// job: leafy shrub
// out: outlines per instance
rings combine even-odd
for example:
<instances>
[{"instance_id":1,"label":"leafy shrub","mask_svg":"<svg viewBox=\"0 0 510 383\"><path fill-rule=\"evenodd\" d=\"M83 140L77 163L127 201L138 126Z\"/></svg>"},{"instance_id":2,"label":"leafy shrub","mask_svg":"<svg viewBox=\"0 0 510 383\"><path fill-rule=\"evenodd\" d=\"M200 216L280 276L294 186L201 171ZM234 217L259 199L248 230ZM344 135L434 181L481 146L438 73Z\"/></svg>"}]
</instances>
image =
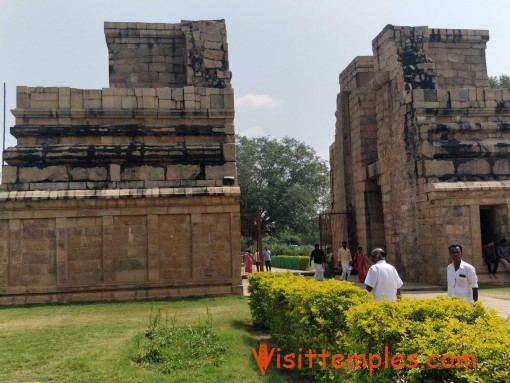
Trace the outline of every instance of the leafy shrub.
<instances>
[{"instance_id":1,"label":"leafy shrub","mask_svg":"<svg viewBox=\"0 0 510 383\"><path fill-rule=\"evenodd\" d=\"M135 358L135 362L145 367L155 367L165 374L184 369L193 368L200 368L207 365L218 365L222 359L222 355L225 351L218 338L212 330L212 318L208 310L206 321L183 327L177 327L174 319L169 321L167 317L163 325L161 311L154 316L151 315L149 327L145 334L136 336L139 352Z\"/></svg>"},{"instance_id":2,"label":"leafy shrub","mask_svg":"<svg viewBox=\"0 0 510 383\"><path fill-rule=\"evenodd\" d=\"M404 382L508 382L510 378L508 367L510 360L508 353L510 349L510 325L501 318L494 310L484 308L479 302L469 306L463 299L442 296L432 299L421 299L417 300L404 298L397 302L374 302L354 307L347 313L347 321L349 330L348 345L350 352L383 354L386 345L393 355L399 353L405 356L416 354L416 367L399 369L389 368L380 368L374 371L374 376L369 376L369 370L357 370L352 372L352 379L357 382L390 381L400 380ZM455 356L473 354L476 358L476 369L471 365L465 368L463 362L460 368L420 368L427 367L428 357L433 354L441 356L448 354ZM434 365L441 361L435 358Z\"/></svg>"},{"instance_id":3,"label":"leafy shrub","mask_svg":"<svg viewBox=\"0 0 510 383\"><path fill-rule=\"evenodd\" d=\"M294 256L308 256L309 258L311 251L315 248L310 245L302 245L296 246L284 244L276 244L272 245L266 245L271 250L273 254L279 255Z\"/></svg>"},{"instance_id":4,"label":"leafy shrub","mask_svg":"<svg viewBox=\"0 0 510 383\"><path fill-rule=\"evenodd\" d=\"M502 320L494 310L484 308L480 303L468 304L460 299L441 296L433 299L411 299L403 298L397 302L375 301L370 294L348 282L329 280L321 282L288 273L258 273L249 276L250 306L254 323L267 328L283 352L294 352L298 349L326 350L367 356L375 354L394 356L401 353L404 359L403 368L382 367L376 368L334 368L329 364L324 368L318 364L312 369L303 369L302 372L313 375L316 381L377 382L400 382L404 383L423 382L510 382L510 319ZM426 364L432 354L437 354L434 364L440 362L439 356L473 355L472 359L463 360L459 366L434 368ZM464 365L476 361L476 369L472 364Z\"/></svg>"},{"instance_id":5,"label":"leafy shrub","mask_svg":"<svg viewBox=\"0 0 510 383\"><path fill-rule=\"evenodd\" d=\"M257 273L249 274L248 277L249 283L248 290L250 294L250 309L254 323L254 325L264 328L269 329L269 320L273 314L269 309L269 304L273 304L268 299L275 294L272 287L277 286L280 282L285 283L291 280L290 277L294 275L288 271L284 273Z\"/></svg>"},{"instance_id":6,"label":"leafy shrub","mask_svg":"<svg viewBox=\"0 0 510 383\"><path fill-rule=\"evenodd\" d=\"M346 331L346 319L345 314L351 306L373 300L372 296L365 290L360 289L350 282L331 280L318 282L314 279L288 273L258 273L249 276L250 307L255 324L267 328L283 351L294 352L300 348L304 350L312 349L319 350L334 344L337 338L337 333ZM318 367L310 371L317 377L324 375L327 371Z\"/></svg>"}]
</instances>

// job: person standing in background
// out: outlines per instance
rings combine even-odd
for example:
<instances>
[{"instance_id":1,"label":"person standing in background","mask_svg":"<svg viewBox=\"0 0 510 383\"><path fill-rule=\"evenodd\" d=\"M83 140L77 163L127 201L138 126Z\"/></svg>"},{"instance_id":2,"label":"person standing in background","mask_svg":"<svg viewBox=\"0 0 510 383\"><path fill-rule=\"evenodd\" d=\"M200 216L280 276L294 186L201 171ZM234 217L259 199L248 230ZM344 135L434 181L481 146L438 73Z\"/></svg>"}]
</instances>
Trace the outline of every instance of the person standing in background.
<instances>
[{"instance_id":1,"label":"person standing in background","mask_svg":"<svg viewBox=\"0 0 510 383\"><path fill-rule=\"evenodd\" d=\"M263 268L261 264L261 259L260 254L258 250L258 249L254 252L253 257L253 261L255 262L256 266L257 272L262 271L263 271Z\"/></svg>"},{"instance_id":2,"label":"person standing in background","mask_svg":"<svg viewBox=\"0 0 510 383\"><path fill-rule=\"evenodd\" d=\"M271 253L269 249L265 248L263 252L264 261L266 269L266 271L271 271Z\"/></svg>"},{"instance_id":3,"label":"person standing in background","mask_svg":"<svg viewBox=\"0 0 510 383\"><path fill-rule=\"evenodd\" d=\"M500 262L502 263L506 270L510 273L510 248L508 245L507 240L503 238L504 239L501 239L500 243L497 247L496 251Z\"/></svg>"},{"instance_id":4,"label":"person standing in background","mask_svg":"<svg viewBox=\"0 0 510 383\"><path fill-rule=\"evenodd\" d=\"M253 268L252 254L248 251L244 253L245 271L247 273L252 273L252 266Z\"/></svg>"},{"instance_id":5,"label":"person standing in background","mask_svg":"<svg viewBox=\"0 0 510 383\"><path fill-rule=\"evenodd\" d=\"M473 266L462 260L463 254L463 250L461 244L453 244L448 247L449 254L452 262L447 268L448 296L455 297L455 296L464 298L469 303L478 300L478 280L475 269Z\"/></svg>"},{"instance_id":6,"label":"person standing in background","mask_svg":"<svg viewBox=\"0 0 510 383\"><path fill-rule=\"evenodd\" d=\"M330 247L327 247L325 256L324 271L324 278L334 278L335 276L334 260L333 253Z\"/></svg>"},{"instance_id":7,"label":"person standing in background","mask_svg":"<svg viewBox=\"0 0 510 383\"><path fill-rule=\"evenodd\" d=\"M348 278L352 269L351 263L352 261L352 256L349 249L347 247L347 243L348 242L344 241L342 242L342 246L338 251L338 257L342 270L342 272L340 280L348 280Z\"/></svg>"},{"instance_id":8,"label":"person standing in background","mask_svg":"<svg viewBox=\"0 0 510 383\"><path fill-rule=\"evenodd\" d=\"M310 266L313 260L315 268L315 273L314 278L319 281L323 281L324 273L323 264L325 261L325 256L324 252L320 249L319 243L315 244L315 249L311 252L310 259Z\"/></svg>"},{"instance_id":9,"label":"person standing in background","mask_svg":"<svg viewBox=\"0 0 510 383\"><path fill-rule=\"evenodd\" d=\"M356 252L354 255L354 259L358 273L358 276L359 282L364 282L367 274L367 259L364 253L363 252L362 247L358 247Z\"/></svg>"},{"instance_id":10,"label":"person standing in background","mask_svg":"<svg viewBox=\"0 0 510 383\"><path fill-rule=\"evenodd\" d=\"M496 275L499 263L499 261L493 241L489 241L482 249L483 253L483 259L487 265L489 274L489 278L497 278Z\"/></svg>"}]
</instances>

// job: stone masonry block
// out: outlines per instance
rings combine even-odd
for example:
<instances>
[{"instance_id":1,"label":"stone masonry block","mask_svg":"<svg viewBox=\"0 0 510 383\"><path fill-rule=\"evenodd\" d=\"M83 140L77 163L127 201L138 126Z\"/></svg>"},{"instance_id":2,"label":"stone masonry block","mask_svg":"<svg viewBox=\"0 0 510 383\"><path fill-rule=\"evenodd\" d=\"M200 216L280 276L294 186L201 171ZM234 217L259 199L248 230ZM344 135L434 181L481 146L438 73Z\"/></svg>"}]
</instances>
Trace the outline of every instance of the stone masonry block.
<instances>
[{"instance_id":1,"label":"stone masonry block","mask_svg":"<svg viewBox=\"0 0 510 383\"><path fill-rule=\"evenodd\" d=\"M197 107L197 103L193 100L189 100L191 101L185 101L185 109L196 109Z\"/></svg>"},{"instance_id":2,"label":"stone masonry block","mask_svg":"<svg viewBox=\"0 0 510 383\"><path fill-rule=\"evenodd\" d=\"M113 95L116 96L127 96L128 94L129 89L125 88L114 88L113 91Z\"/></svg>"},{"instance_id":3,"label":"stone masonry block","mask_svg":"<svg viewBox=\"0 0 510 383\"><path fill-rule=\"evenodd\" d=\"M202 109L210 109L210 97L208 96L201 96L200 99L200 104Z\"/></svg>"},{"instance_id":4,"label":"stone masonry block","mask_svg":"<svg viewBox=\"0 0 510 383\"><path fill-rule=\"evenodd\" d=\"M107 169L103 167L94 167L92 168L75 168L71 170L71 176L74 181L107 181Z\"/></svg>"},{"instance_id":5,"label":"stone masonry block","mask_svg":"<svg viewBox=\"0 0 510 383\"><path fill-rule=\"evenodd\" d=\"M135 96L122 96L121 99L121 105L123 109L132 109L137 107L137 101Z\"/></svg>"},{"instance_id":6,"label":"stone masonry block","mask_svg":"<svg viewBox=\"0 0 510 383\"><path fill-rule=\"evenodd\" d=\"M143 99L142 106L143 108L156 109L158 108L158 101L157 97L144 96Z\"/></svg>"},{"instance_id":7,"label":"stone masonry block","mask_svg":"<svg viewBox=\"0 0 510 383\"><path fill-rule=\"evenodd\" d=\"M175 89L176 88L172 89L172 99L174 99L177 101L184 101L184 92L183 88L179 88Z\"/></svg>"},{"instance_id":8,"label":"stone masonry block","mask_svg":"<svg viewBox=\"0 0 510 383\"><path fill-rule=\"evenodd\" d=\"M224 107L228 109L234 109L234 98L233 94L226 94L224 98Z\"/></svg>"},{"instance_id":9,"label":"stone masonry block","mask_svg":"<svg viewBox=\"0 0 510 383\"><path fill-rule=\"evenodd\" d=\"M19 85L16 89L16 107L19 108L28 108L30 104L30 96L28 93L28 89L25 85L25 87Z\"/></svg>"},{"instance_id":10,"label":"stone masonry block","mask_svg":"<svg viewBox=\"0 0 510 383\"><path fill-rule=\"evenodd\" d=\"M120 109L122 106L122 97L120 96L103 96L103 108L110 109Z\"/></svg>"},{"instance_id":11,"label":"stone masonry block","mask_svg":"<svg viewBox=\"0 0 510 383\"><path fill-rule=\"evenodd\" d=\"M109 180L115 182L115 181L119 181L121 180L120 169L120 165L118 164L110 164L109 167Z\"/></svg>"},{"instance_id":12,"label":"stone masonry block","mask_svg":"<svg viewBox=\"0 0 510 383\"><path fill-rule=\"evenodd\" d=\"M177 101L173 100L163 99L159 99L159 102L158 107L161 109L177 109Z\"/></svg>"},{"instance_id":13,"label":"stone masonry block","mask_svg":"<svg viewBox=\"0 0 510 383\"><path fill-rule=\"evenodd\" d=\"M487 175L491 173L491 167L489 162L485 159L476 159L460 163L457 167L457 175Z\"/></svg>"},{"instance_id":14,"label":"stone masonry block","mask_svg":"<svg viewBox=\"0 0 510 383\"><path fill-rule=\"evenodd\" d=\"M495 162L493 166L493 173L496 175L506 175L510 174L510 167L509 160L507 159L500 159L496 161Z\"/></svg>"},{"instance_id":15,"label":"stone masonry block","mask_svg":"<svg viewBox=\"0 0 510 383\"><path fill-rule=\"evenodd\" d=\"M157 96L161 102L162 99L163 100L168 100L172 99L172 88L166 87L164 88L156 88Z\"/></svg>"},{"instance_id":16,"label":"stone masonry block","mask_svg":"<svg viewBox=\"0 0 510 383\"><path fill-rule=\"evenodd\" d=\"M59 88L58 96L59 94L58 103L58 107L64 109L72 108L71 107L71 95L70 88L62 87L63 88Z\"/></svg>"},{"instance_id":17,"label":"stone masonry block","mask_svg":"<svg viewBox=\"0 0 510 383\"><path fill-rule=\"evenodd\" d=\"M193 101L195 100L195 96L194 87L185 87L184 90L184 101Z\"/></svg>"},{"instance_id":18,"label":"stone masonry block","mask_svg":"<svg viewBox=\"0 0 510 383\"><path fill-rule=\"evenodd\" d=\"M157 95L156 89L154 88L143 88L142 90L142 94L145 98L147 96L152 97L156 97Z\"/></svg>"},{"instance_id":19,"label":"stone masonry block","mask_svg":"<svg viewBox=\"0 0 510 383\"><path fill-rule=\"evenodd\" d=\"M2 168L2 183L15 183L17 179L17 172L18 168L13 166L3 165Z\"/></svg>"},{"instance_id":20,"label":"stone masonry block","mask_svg":"<svg viewBox=\"0 0 510 383\"><path fill-rule=\"evenodd\" d=\"M224 109L225 107L224 99L223 95L213 95L215 94L211 95L211 109Z\"/></svg>"},{"instance_id":21,"label":"stone masonry block","mask_svg":"<svg viewBox=\"0 0 510 383\"><path fill-rule=\"evenodd\" d=\"M224 144L223 147L223 156L225 161L231 162L236 160L236 145L233 143L229 144Z\"/></svg>"},{"instance_id":22,"label":"stone masonry block","mask_svg":"<svg viewBox=\"0 0 510 383\"><path fill-rule=\"evenodd\" d=\"M455 171L454 166L452 161L446 160L423 160L424 172L424 176L441 176L450 174L454 174Z\"/></svg>"},{"instance_id":23,"label":"stone masonry block","mask_svg":"<svg viewBox=\"0 0 510 383\"><path fill-rule=\"evenodd\" d=\"M236 178L236 171L235 162L227 162L222 165L206 165L205 170L207 180L215 179L222 180L224 176L232 176Z\"/></svg>"},{"instance_id":24,"label":"stone masonry block","mask_svg":"<svg viewBox=\"0 0 510 383\"><path fill-rule=\"evenodd\" d=\"M65 166L48 166L43 168L29 167L19 168L19 178L20 182L25 183L35 182L52 181L52 182L59 181L68 181L69 177Z\"/></svg>"},{"instance_id":25,"label":"stone masonry block","mask_svg":"<svg viewBox=\"0 0 510 383\"><path fill-rule=\"evenodd\" d=\"M165 180L164 168L160 167L148 166L135 166L131 167L128 167L121 169L121 180L124 181L150 180L155 181L161 180Z\"/></svg>"},{"instance_id":26,"label":"stone masonry block","mask_svg":"<svg viewBox=\"0 0 510 383\"><path fill-rule=\"evenodd\" d=\"M428 141L423 141L420 146L420 150L423 156L430 158L432 158L436 152L436 150L432 143Z\"/></svg>"},{"instance_id":27,"label":"stone masonry block","mask_svg":"<svg viewBox=\"0 0 510 383\"><path fill-rule=\"evenodd\" d=\"M191 179L195 179L200 173L200 165L168 165L166 168L166 180L178 180L182 179L186 180Z\"/></svg>"}]
</instances>

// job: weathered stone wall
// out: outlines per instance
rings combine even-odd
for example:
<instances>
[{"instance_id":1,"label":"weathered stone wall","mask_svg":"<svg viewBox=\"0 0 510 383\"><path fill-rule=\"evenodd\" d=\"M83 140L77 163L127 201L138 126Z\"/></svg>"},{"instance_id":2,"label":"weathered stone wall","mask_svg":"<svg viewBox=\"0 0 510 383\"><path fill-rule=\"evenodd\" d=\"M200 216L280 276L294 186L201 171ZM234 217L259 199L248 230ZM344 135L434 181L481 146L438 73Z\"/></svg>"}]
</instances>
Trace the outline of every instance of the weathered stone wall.
<instances>
[{"instance_id":1,"label":"weathered stone wall","mask_svg":"<svg viewBox=\"0 0 510 383\"><path fill-rule=\"evenodd\" d=\"M192 190L161 189L150 196L138 195L106 195L106 191L33 192L23 192L23 198L19 200L14 192L0 192L1 209L0 220L0 304L17 304L104 300L126 300L241 292L238 244L239 240L239 192L237 188L196 188ZM189 193L197 193L192 199Z\"/></svg>"},{"instance_id":2,"label":"weathered stone wall","mask_svg":"<svg viewBox=\"0 0 510 383\"><path fill-rule=\"evenodd\" d=\"M182 88L120 88L96 90L84 90L65 88L17 87L16 125L11 128L11 134L18 139L16 147L5 149L4 158L10 166L4 166L2 186L3 190L33 190L162 187L223 186L223 176L236 176L235 161L235 137L233 121L233 90L187 86Z\"/></svg>"},{"instance_id":3,"label":"weathered stone wall","mask_svg":"<svg viewBox=\"0 0 510 383\"><path fill-rule=\"evenodd\" d=\"M228 66L228 48L224 20L216 21L183 21L179 24L123 23L117 23L109 22L105 23L105 34L109 52L110 74L110 88L154 88L193 85L199 87L229 88L231 76Z\"/></svg>"},{"instance_id":4,"label":"weathered stone wall","mask_svg":"<svg viewBox=\"0 0 510 383\"><path fill-rule=\"evenodd\" d=\"M345 161L331 161L332 165L332 189L338 192L333 199L333 211L349 213L351 217L350 233L356 233L359 243L366 243L370 233L363 229L366 224L365 214L367 207L364 193L368 191L365 182L366 176L364 168L352 165L359 164L366 167L377 159L377 132L375 122L375 95L369 84L373 76L373 66L372 57L356 57L340 75L339 79L342 90L337 99L337 124L335 144L330 148L336 158L345 159ZM346 238L335 237L334 242L338 247ZM343 174L343 177L336 177L335 174ZM351 226L356 222L355 228Z\"/></svg>"},{"instance_id":5,"label":"weathered stone wall","mask_svg":"<svg viewBox=\"0 0 510 383\"><path fill-rule=\"evenodd\" d=\"M484 88L487 84L485 49L488 38L488 31L454 30L436 30L425 27L397 27L389 25L373 41L372 67L366 64L367 58L357 58L341 73L341 88L333 153L332 168L333 206L352 206L352 222L356 227L356 238L350 238L351 243L365 247L379 246L383 243L377 233L384 227L384 244L389 254L388 260L394 263L407 280L434 283L445 283L444 268L448 262L447 245L455 240L465 245L466 258L481 269L481 246L480 207L490 207L495 218L491 228L496 238L509 237L508 216L508 201L502 197L509 191L510 148L510 91ZM376 151L372 150L374 131L376 135ZM368 85L361 78L371 78ZM339 180L348 179L343 185Z\"/></svg>"},{"instance_id":6,"label":"weathered stone wall","mask_svg":"<svg viewBox=\"0 0 510 383\"><path fill-rule=\"evenodd\" d=\"M425 50L429 59L434 66L434 70L437 77L437 84L439 89L463 88L472 87L488 87L488 78L485 53L487 43L489 39L489 31L485 30L436 29L431 29L425 28Z\"/></svg>"},{"instance_id":7,"label":"weathered stone wall","mask_svg":"<svg viewBox=\"0 0 510 383\"><path fill-rule=\"evenodd\" d=\"M110 88L87 90L58 87L17 87L16 124L11 130L18 144L4 151L5 166L0 191L0 304L14 304L106 300L125 300L242 292L240 269L240 235L239 190L236 177L233 91L230 86L225 25L223 21L184 21L180 24L104 23L110 58Z\"/></svg>"},{"instance_id":8,"label":"weathered stone wall","mask_svg":"<svg viewBox=\"0 0 510 383\"><path fill-rule=\"evenodd\" d=\"M473 88L446 90L413 90L405 102L413 105L414 120L416 141L419 145L420 158L417 163L417 175L429 181L464 181L501 180L510 179L510 126L508 122L508 112L510 108L510 89Z\"/></svg>"}]
</instances>

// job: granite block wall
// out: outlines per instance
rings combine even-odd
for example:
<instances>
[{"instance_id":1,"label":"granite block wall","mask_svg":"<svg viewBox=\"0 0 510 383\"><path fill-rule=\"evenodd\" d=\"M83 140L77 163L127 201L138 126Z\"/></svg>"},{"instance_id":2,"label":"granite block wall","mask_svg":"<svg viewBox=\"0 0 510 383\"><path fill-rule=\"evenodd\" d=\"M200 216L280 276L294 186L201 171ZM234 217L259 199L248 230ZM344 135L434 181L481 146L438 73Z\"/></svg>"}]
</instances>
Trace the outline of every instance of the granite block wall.
<instances>
[{"instance_id":1,"label":"granite block wall","mask_svg":"<svg viewBox=\"0 0 510 383\"><path fill-rule=\"evenodd\" d=\"M2 183L0 190L0 304L17 304L109 300L149 299L195 295L241 293L239 201L240 191L237 187L233 91L231 87L225 24L223 20L183 21L178 24L116 23L106 22L104 26L109 55L110 88L88 90L65 87L18 86L16 108L12 111L17 120L10 133L18 140L16 146L5 149Z\"/></svg>"},{"instance_id":2,"label":"granite block wall","mask_svg":"<svg viewBox=\"0 0 510 383\"><path fill-rule=\"evenodd\" d=\"M431 29L427 27L402 27L389 25L372 41L373 57L356 57L340 75L335 142L330 148L331 156L333 209L350 211L351 225L356 228L350 236L351 248L360 245L367 248L381 246L387 249L389 262L394 263L407 280L440 284L445 284L445 268L448 262L447 245L455 240L465 245L466 258L483 271L480 254L482 244L490 236L496 239L510 236L508 205L510 154L510 90L488 88L485 52L489 31L442 29ZM488 221L481 212L489 208L494 219Z\"/></svg>"}]
</instances>

